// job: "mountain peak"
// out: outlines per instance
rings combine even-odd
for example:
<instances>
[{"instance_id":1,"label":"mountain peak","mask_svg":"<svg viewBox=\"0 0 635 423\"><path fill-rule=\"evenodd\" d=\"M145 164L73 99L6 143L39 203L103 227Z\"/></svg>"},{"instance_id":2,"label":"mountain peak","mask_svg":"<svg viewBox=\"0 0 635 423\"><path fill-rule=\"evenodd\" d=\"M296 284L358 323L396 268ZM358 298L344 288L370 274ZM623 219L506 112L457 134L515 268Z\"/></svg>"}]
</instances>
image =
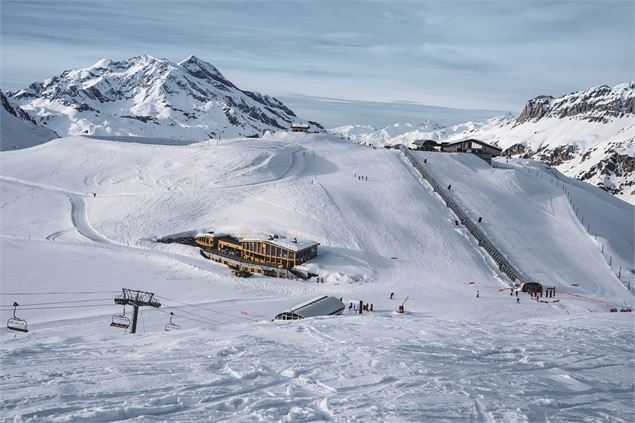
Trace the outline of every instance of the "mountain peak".
<instances>
[{"instance_id":1,"label":"mountain peak","mask_svg":"<svg viewBox=\"0 0 635 423\"><path fill-rule=\"evenodd\" d=\"M602 85L579 91L574 92L555 98L551 96L541 95L529 100L522 112L518 117L515 124L520 125L526 122L539 120L545 118L571 118L593 122L606 123L613 119L635 114L635 99L634 86L632 82L617 85L613 87Z\"/></svg>"},{"instance_id":2,"label":"mountain peak","mask_svg":"<svg viewBox=\"0 0 635 423\"><path fill-rule=\"evenodd\" d=\"M190 55L189 57L182 61L177 64L185 69L189 73L194 76L201 79L211 78L217 80L221 80L221 82L228 82L217 68L212 65L211 64L200 59L194 55Z\"/></svg>"},{"instance_id":3,"label":"mountain peak","mask_svg":"<svg viewBox=\"0 0 635 423\"><path fill-rule=\"evenodd\" d=\"M196 56L192 54L185 59L180 62L179 61L179 65L183 65L185 63L194 63L205 62Z\"/></svg>"},{"instance_id":4,"label":"mountain peak","mask_svg":"<svg viewBox=\"0 0 635 423\"><path fill-rule=\"evenodd\" d=\"M7 93L9 100L28 111L38 123L49 127L64 135L89 134L154 136L184 138L216 138L221 131L225 136L238 136L259 134L264 130L288 129L289 124L298 120L293 111L274 98L254 92L241 90L228 80L212 65L193 55L177 64L166 59L145 54L122 60L102 59L90 67L67 71L41 82L35 82L26 89Z\"/></svg>"}]
</instances>

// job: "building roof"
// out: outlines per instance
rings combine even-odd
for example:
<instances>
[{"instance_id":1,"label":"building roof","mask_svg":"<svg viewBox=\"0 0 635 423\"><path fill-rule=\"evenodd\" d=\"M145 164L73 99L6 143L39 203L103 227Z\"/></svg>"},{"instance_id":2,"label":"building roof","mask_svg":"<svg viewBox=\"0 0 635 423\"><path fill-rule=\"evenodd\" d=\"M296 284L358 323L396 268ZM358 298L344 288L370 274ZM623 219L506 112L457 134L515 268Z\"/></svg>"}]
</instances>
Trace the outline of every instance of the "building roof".
<instances>
[{"instance_id":1,"label":"building roof","mask_svg":"<svg viewBox=\"0 0 635 423\"><path fill-rule=\"evenodd\" d=\"M301 240L289 239L284 237L280 237L272 239L269 237L264 237L255 236L251 237L246 237L239 239L246 242L253 241L265 242L293 251L299 251L319 245L319 243L314 241L306 240Z\"/></svg>"},{"instance_id":2,"label":"building roof","mask_svg":"<svg viewBox=\"0 0 635 423\"><path fill-rule=\"evenodd\" d=\"M275 319L279 320L282 319L289 318L289 316L294 316L291 318L302 318L340 314L345 308L344 303L337 298L328 296L321 296L297 305L286 311L277 315Z\"/></svg>"},{"instance_id":3,"label":"building roof","mask_svg":"<svg viewBox=\"0 0 635 423\"><path fill-rule=\"evenodd\" d=\"M198 233L196 234L196 238L205 236L208 237L221 238L225 237L230 236L230 235L226 233L222 233L218 232L219 233L213 232L206 232L204 233Z\"/></svg>"},{"instance_id":4,"label":"building roof","mask_svg":"<svg viewBox=\"0 0 635 423\"><path fill-rule=\"evenodd\" d=\"M438 142L434 140L430 139L419 139L412 141L411 145L412 144L415 145L421 145L419 146L428 145L438 145Z\"/></svg>"},{"instance_id":5,"label":"building roof","mask_svg":"<svg viewBox=\"0 0 635 423\"><path fill-rule=\"evenodd\" d=\"M484 142L480 140L469 138L471 139L465 139L460 141L452 142L447 144L443 144L444 147L449 147L459 145L466 142L471 142L479 144L499 151L502 152L502 149L499 148L490 144Z\"/></svg>"},{"instance_id":6,"label":"building roof","mask_svg":"<svg viewBox=\"0 0 635 423\"><path fill-rule=\"evenodd\" d=\"M296 128L309 129L310 127L310 125L309 124L301 123L292 123L291 126L292 128Z\"/></svg>"}]
</instances>

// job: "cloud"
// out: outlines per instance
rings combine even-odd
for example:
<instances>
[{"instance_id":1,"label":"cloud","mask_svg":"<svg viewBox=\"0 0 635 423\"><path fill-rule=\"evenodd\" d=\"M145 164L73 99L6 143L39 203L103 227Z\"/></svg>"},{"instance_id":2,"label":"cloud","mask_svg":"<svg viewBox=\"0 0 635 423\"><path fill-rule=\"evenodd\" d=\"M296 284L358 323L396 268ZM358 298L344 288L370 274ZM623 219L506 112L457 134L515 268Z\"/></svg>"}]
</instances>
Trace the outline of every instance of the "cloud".
<instances>
[{"instance_id":1,"label":"cloud","mask_svg":"<svg viewBox=\"0 0 635 423\"><path fill-rule=\"evenodd\" d=\"M382 102L396 99L450 107L513 110L521 108L526 99L540 93L558 94L602 83L613 84L633 79L633 3L629 1L442 1L197 1L191 0L153 1L3 0L1 33L2 39L2 89L12 89L49 77L69 68L87 66L104 57L119 59L145 53L178 61L193 53L213 63L229 78L242 87L275 95L290 92L307 96L321 96Z\"/></svg>"}]
</instances>

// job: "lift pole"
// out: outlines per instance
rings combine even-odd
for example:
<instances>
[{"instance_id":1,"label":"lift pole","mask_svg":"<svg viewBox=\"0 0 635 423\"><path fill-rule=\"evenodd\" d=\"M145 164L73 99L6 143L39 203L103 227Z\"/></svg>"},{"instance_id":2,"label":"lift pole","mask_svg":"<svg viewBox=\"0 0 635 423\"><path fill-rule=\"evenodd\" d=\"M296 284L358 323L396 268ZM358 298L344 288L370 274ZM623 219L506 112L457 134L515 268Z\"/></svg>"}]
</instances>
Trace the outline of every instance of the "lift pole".
<instances>
[{"instance_id":1,"label":"lift pole","mask_svg":"<svg viewBox=\"0 0 635 423\"><path fill-rule=\"evenodd\" d=\"M122 294L114 299L114 303L121 305L129 305L133 307L133 318L131 332L132 334L136 333L138 315L139 307L147 306L157 308L158 308L162 305L154 299L154 293L130 289L122 288Z\"/></svg>"}]
</instances>

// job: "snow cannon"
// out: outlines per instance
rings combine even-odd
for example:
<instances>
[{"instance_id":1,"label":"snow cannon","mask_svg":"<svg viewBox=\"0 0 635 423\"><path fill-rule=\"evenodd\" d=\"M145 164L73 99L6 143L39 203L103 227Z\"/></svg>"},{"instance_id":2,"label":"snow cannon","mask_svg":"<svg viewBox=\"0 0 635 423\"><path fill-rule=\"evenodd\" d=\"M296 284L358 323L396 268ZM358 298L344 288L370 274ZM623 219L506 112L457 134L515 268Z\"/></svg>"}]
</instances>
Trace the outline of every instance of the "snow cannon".
<instances>
[{"instance_id":1,"label":"snow cannon","mask_svg":"<svg viewBox=\"0 0 635 423\"><path fill-rule=\"evenodd\" d=\"M409 297L410 296L408 296L401 305L398 306L397 313L402 314L406 313L405 312L405 304Z\"/></svg>"}]
</instances>

